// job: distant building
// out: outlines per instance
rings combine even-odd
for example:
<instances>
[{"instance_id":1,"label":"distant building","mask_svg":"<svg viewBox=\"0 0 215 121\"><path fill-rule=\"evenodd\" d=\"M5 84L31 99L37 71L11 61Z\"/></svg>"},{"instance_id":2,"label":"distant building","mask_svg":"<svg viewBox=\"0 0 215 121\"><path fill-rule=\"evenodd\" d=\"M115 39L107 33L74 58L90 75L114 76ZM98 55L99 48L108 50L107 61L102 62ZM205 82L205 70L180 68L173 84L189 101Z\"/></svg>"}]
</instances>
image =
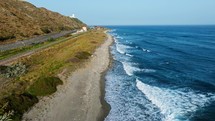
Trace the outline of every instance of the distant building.
<instances>
[{"instance_id":1,"label":"distant building","mask_svg":"<svg viewBox=\"0 0 215 121\"><path fill-rule=\"evenodd\" d=\"M85 27L82 27L79 31L78 29L77 33L87 32L88 31L87 27L83 26Z\"/></svg>"},{"instance_id":2,"label":"distant building","mask_svg":"<svg viewBox=\"0 0 215 121\"><path fill-rule=\"evenodd\" d=\"M99 30L104 29L104 27L98 26L94 26L94 29Z\"/></svg>"},{"instance_id":3,"label":"distant building","mask_svg":"<svg viewBox=\"0 0 215 121\"><path fill-rule=\"evenodd\" d=\"M82 27L82 29L85 33L87 31L87 27Z\"/></svg>"}]
</instances>

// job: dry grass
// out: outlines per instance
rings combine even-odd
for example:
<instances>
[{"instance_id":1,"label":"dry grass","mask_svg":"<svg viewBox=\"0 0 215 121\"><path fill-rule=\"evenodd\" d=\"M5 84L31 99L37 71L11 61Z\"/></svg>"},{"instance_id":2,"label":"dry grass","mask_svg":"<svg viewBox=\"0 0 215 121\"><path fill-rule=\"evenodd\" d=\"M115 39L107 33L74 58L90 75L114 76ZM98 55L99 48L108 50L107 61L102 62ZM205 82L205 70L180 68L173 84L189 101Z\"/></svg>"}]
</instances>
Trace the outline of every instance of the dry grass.
<instances>
[{"instance_id":1,"label":"dry grass","mask_svg":"<svg viewBox=\"0 0 215 121\"><path fill-rule=\"evenodd\" d=\"M103 32L104 31L91 31L77 38L73 39L67 41L51 47L46 49L43 51L32 56L26 58L22 58L20 61L28 65L29 67L29 73L19 78L21 79L18 80L23 80L32 82L39 77L45 75L49 75L51 76L58 73L60 71L65 67L69 66L71 67L75 66L74 63L66 61L68 60L76 57L78 53L83 52L89 53L92 54L97 47L103 42L106 36ZM94 41L98 42L95 44L90 41Z\"/></svg>"},{"instance_id":2,"label":"dry grass","mask_svg":"<svg viewBox=\"0 0 215 121\"><path fill-rule=\"evenodd\" d=\"M90 57L90 55L94 52L96 48L102 44L106 38L106 34L101 29L100 31L96 30L92 30L75 38L71 39L47 48L43 50L28 57L23 57L17 61L26 64L28 68L26 69L28 70L26 74L10 79L7 84L5 84L4 88L0 90L0 106L4 104L4 103L8 101L4 99L8 99L8 97L15 96L13 95L18 96L25 94L29 94L33 96L39 96L44 95L51 94L55 92L55 87L53 87L48 85L52 85L50 78L56 77L56 75L66 68L71 71L75 69L81 65L83 65L83 62ZM37 90L46 90L45 88L46 88L48 93L46 94L41 94L37 95ZM46 82L44 83L38 82L38 80L41 81L42 78L42 81L47 81L47 83ZM44 89L41 89L41 87L45 87ZM28 92L33 92L35 93L30 93ZM47 87L50 87L50 90L49 89Z\"/></svg>"},{"instance_id":3,"label":"dry grass","mask_svg":"<svg viewBox=\"0 0 215 121\"><path fill-rule=\"evenodd\" d=\"M55 12L53 12L44 8L38 8L25 0L1 0L0 3L0 34L0 44L2 44L14 42L18 40L23 40L41 35L47 34L53 32L57 32L65 30L79 29L86 25L76 18L71 18L67 17Z\"/></svg>"},{"instance_id":4,"label":"dry grass","mask_svg":"<svg viewBox=\"0 0 215 121\"><path fill-rule=\"evenodd\" d=\"M27 65L28 67L28 71L26 74L19 77L15 78L7 84L7 88L5 89L1 89L0 92L0 97L1 97L7 93L5 92L17 92L19 93L25 91L26 88L30 85L34 83L34 81L41 77L54 76L59 73L66 67L70 68L70 70L72 70L79 66L81 62L83 61L77 58L76 58L77 54L81 52L86 52L90 54L94 54L93 53L97 47L103 43L106 37L102 30L98 31L94 30L86 33L76 38L71 39L53 46L46 49L40 52L30 56L22 58L18 61ZM68 60L74 59L74 58L80 60L75 62Z\"/></svg>"}]
</instances>

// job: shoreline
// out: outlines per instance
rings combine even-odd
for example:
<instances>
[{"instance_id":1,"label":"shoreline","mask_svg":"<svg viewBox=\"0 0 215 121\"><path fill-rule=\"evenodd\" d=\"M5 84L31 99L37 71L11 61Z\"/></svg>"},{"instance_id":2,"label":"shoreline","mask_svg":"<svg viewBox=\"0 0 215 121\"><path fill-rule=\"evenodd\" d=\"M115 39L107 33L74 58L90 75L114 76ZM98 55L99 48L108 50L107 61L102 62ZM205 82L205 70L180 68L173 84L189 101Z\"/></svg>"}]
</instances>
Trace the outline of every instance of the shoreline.
<instances>
[{"instance_id":1,"label":"shoreline","mask_svg":"<svg viewBox=\"0 0 215 121\"><path fill-rule=\"evenodd\" d=\"M113 39L110 35L106 33L108 38L104 42L101 46L96 49L92 57L88 61L83 64L84 66L78 69L71 73L67 79L64 75L60 75L60 78L64 81L64 85L58 87L58 91L54 94L50 96L41 98L39 103L38 103L30 110L23 115L23 121L39 121L37 120L44 121L56 121L60 120L67 121L103 121L106 117L110 110L110 105L104 100L105 94L105 80L104 76L108 69L111 65L111 58L109 48L112 43L113 43Z\"/></svg>"},{"instance_id":2,"label":"shoreline","mask_svg":"<svg viewBox=\"0 0 215 121\"><path fill-rule=\"evenodd\" d=\"M106 33L108 37L109 36L110 36L112 41L113 42L109 45L108 53L109 51L109 64L105 71L101 73L101 77L100 82L101 84L100 89L101 93L100 100L102 105L100 117L99 116L97 121L104 121L104 120L108 115L111 109L110 103L109 105L105 99L105 83L106 79L105 81L105 76L108 71L112 66L113 59L111 55L110 48L110 47L112 44L113 46L114 39L110 34Z\"/></svg>"}]
</instances>

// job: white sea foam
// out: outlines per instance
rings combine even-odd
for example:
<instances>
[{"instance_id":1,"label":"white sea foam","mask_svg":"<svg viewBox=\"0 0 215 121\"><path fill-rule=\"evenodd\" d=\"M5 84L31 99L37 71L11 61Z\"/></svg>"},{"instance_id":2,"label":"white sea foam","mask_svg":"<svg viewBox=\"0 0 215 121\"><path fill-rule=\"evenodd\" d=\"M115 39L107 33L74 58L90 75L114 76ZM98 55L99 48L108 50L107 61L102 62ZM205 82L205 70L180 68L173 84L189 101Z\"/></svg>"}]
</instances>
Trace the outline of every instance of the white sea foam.
<instances>
[{"instance_id":1,"label":"white sea foam","mask_svg":"<svg viewBox=\"0 0 215 121\"><path fill-rule=\"evenodd\" d=\"M133 55L126 53L127 56L133 57Z\"/></svg>"},{"instance_id":2,"label":"white sea foam","mask_svg":"<svg viewBox=\"0 0 215 121\"><path fill-rule=\"evenodd\" d=\"M128 42L129 44L133 44L133 42Z\"/></svg>"},{"instance_id":3,"label":"white sea foam","mask_svg":"<svg viewBox=\"0 0 215 121\"><path fill-rule=\"evenodd\" d=\"M149 52L148 53L152 51L149 50L144 48L141 49L145 52Z\"/></svg>"},{"instance_id":4,"label":"white sea foam","mask_svg":"<svg viewBox=\"0 0 215 121\"><path fill-rule=\"evenodd\" d=\"M124 38L120 36L116 36L116 39L122 39Z\"/></svg>"},{"instance_id":5,"label":"white sea foam","mask_svg":"<svg viewBox=\"0 0 215 121\"><path fill-rule=\"evenodd\" d=\"M116 49L119 53L124 54L126 53L127 49L131 49L132 47L125 45L117 43L116 45Z\"/></svg>"},{"instance_id":6,"label":"white sea foam","mask_svg":"<svg viewBox=\"0 0 215 121\"><path fill-rule=\"evenodd\" d=\"M119 43L119 40L115 38L114 37L114 42L117 43Z\"/></svg>"},{"instance_id":7,"label":"white sea foam","mask_svg":"<svg viewBox=\"0 0 215 121\"><path fill-rule=\"evenodd\" d=\"M130 66L132 65L126 62L122 62L123 66L124 69L127 75L132 76L135 71L140 71L140 69L133 66Z\"/></svg>"},{"instance_id":8,"label":"white sea foam","mask_svg":"<svg viewBox=\"0 0 215 121\"><path fill-rule=\"evenodd\" d=\"M140 70L146 73L151 73L156 72L156 70L152 69L142 69Z\"/></svg>"},{"instance_id":9,"label":"white sea foam","mask_svg":"<svg viewBox=\"0 0 215 121\"><path fill-rule=\"evenodd\" d=\"M135 67L135 65L131 63L126 62L122 62L123 66L124 69L127 75L131 76L135 73L133 72L140 72L149 73L156 72L156 70L150 69L141 69L137 67Z\"/></svg>"},{"instance_id":10,"label":"white sea foam","mask_svg":"<svg viewBox=\"0 0 215 121\"><path fill-rule=\"evenodd\" d=\"M119 34L113 33L110 34L113 36L117 36Z\"/></svg>"},{"instance_id":11,"label":"white sea foam","mask_svg":"<svg viewBox=\"0 0 215 121\"><path fill-rule=\"evenodd\" d=\"M120 46L116 46L116 49L119 53L124 54L125 54L125 50L124 49L119 47Z\"/></svg>"},{"instance_id":12,"label":"white sea foam","mask_svg":"<svg viewBox=\"0 0 215 121\"><path fill-rule=\"evenodd\" d=\"M114 29L110 30L110 32L115 32L116 30L117 29Z\"/></svg>"},{"instance_id":13,"label":"white sea foam","mask_svg":"<svg viewBox=\"0 0 215 121\"><path fill-rule=\"evenodd\" d=\"M150 103L147 99L143 97L143 95L139 92L136 93L136 90L129 90L126 85L135 85L134 83L129 81L125 81L126 79L130 80L126 77L120 75L114 72L109 72L106 76L106 93L105 98L107 102L111 105L111 109L108 115L105 120L106 121L161 121L162 117L163 117L160 113L158 108L154 105Z\"/></svg>"},{"instance_id":14,"label":"white sea foam","mask_svg":"<svg viewBox=\"0 0 215 121\"><path fill-rule=\"evenodd\" d=\"M142 48L143 51L146 51L148 49Z\"/></svg>"},{"instance_id":15,"label":"white sea foam","mask_svg":"<svg viewBox=\"0 0 215 121\"><path fill-rule=\"evenodd\" d=\"M190 90L186 92L178 89L179 90L174 90L152 86L142 83L141 81L137 79L136 82L137 82L136 87L137 85L138 89L142 91L149 100L159 108L160 108L161 112L165 117L164 121L188 121L188 120L185 116L190 113L197 111L200 108L207 106L210 102L215 100L215 95L210 93L206 94L202 94L194 92L195 91Z\"/></svg>"}]
</instances>

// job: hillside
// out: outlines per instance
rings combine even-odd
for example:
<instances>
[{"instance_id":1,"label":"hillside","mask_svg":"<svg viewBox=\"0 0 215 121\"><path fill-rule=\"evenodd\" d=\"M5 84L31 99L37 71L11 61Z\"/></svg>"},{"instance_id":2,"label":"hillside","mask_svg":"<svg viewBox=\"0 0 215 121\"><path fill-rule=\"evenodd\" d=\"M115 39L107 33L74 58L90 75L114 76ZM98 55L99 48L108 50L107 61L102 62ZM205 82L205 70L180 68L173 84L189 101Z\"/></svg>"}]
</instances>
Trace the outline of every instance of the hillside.
<instances>
[{"instance_id":1,"label":"hillside","mask_svg":"<svg viewBox=\"0 0 215 121\"><path fill-rule=\"evenodd\" d=\"M29 38L36 36L64 30L68 30L80 28L84 26L86 25L79 20L75 18L71 18L67 17L55 12L50 11L44 8L38 8L35 6L29 3L24 1L14 0L0 0L0 44L2 43L6 43L14 41L21 40Z\"/></svg>"}]
</instances>

